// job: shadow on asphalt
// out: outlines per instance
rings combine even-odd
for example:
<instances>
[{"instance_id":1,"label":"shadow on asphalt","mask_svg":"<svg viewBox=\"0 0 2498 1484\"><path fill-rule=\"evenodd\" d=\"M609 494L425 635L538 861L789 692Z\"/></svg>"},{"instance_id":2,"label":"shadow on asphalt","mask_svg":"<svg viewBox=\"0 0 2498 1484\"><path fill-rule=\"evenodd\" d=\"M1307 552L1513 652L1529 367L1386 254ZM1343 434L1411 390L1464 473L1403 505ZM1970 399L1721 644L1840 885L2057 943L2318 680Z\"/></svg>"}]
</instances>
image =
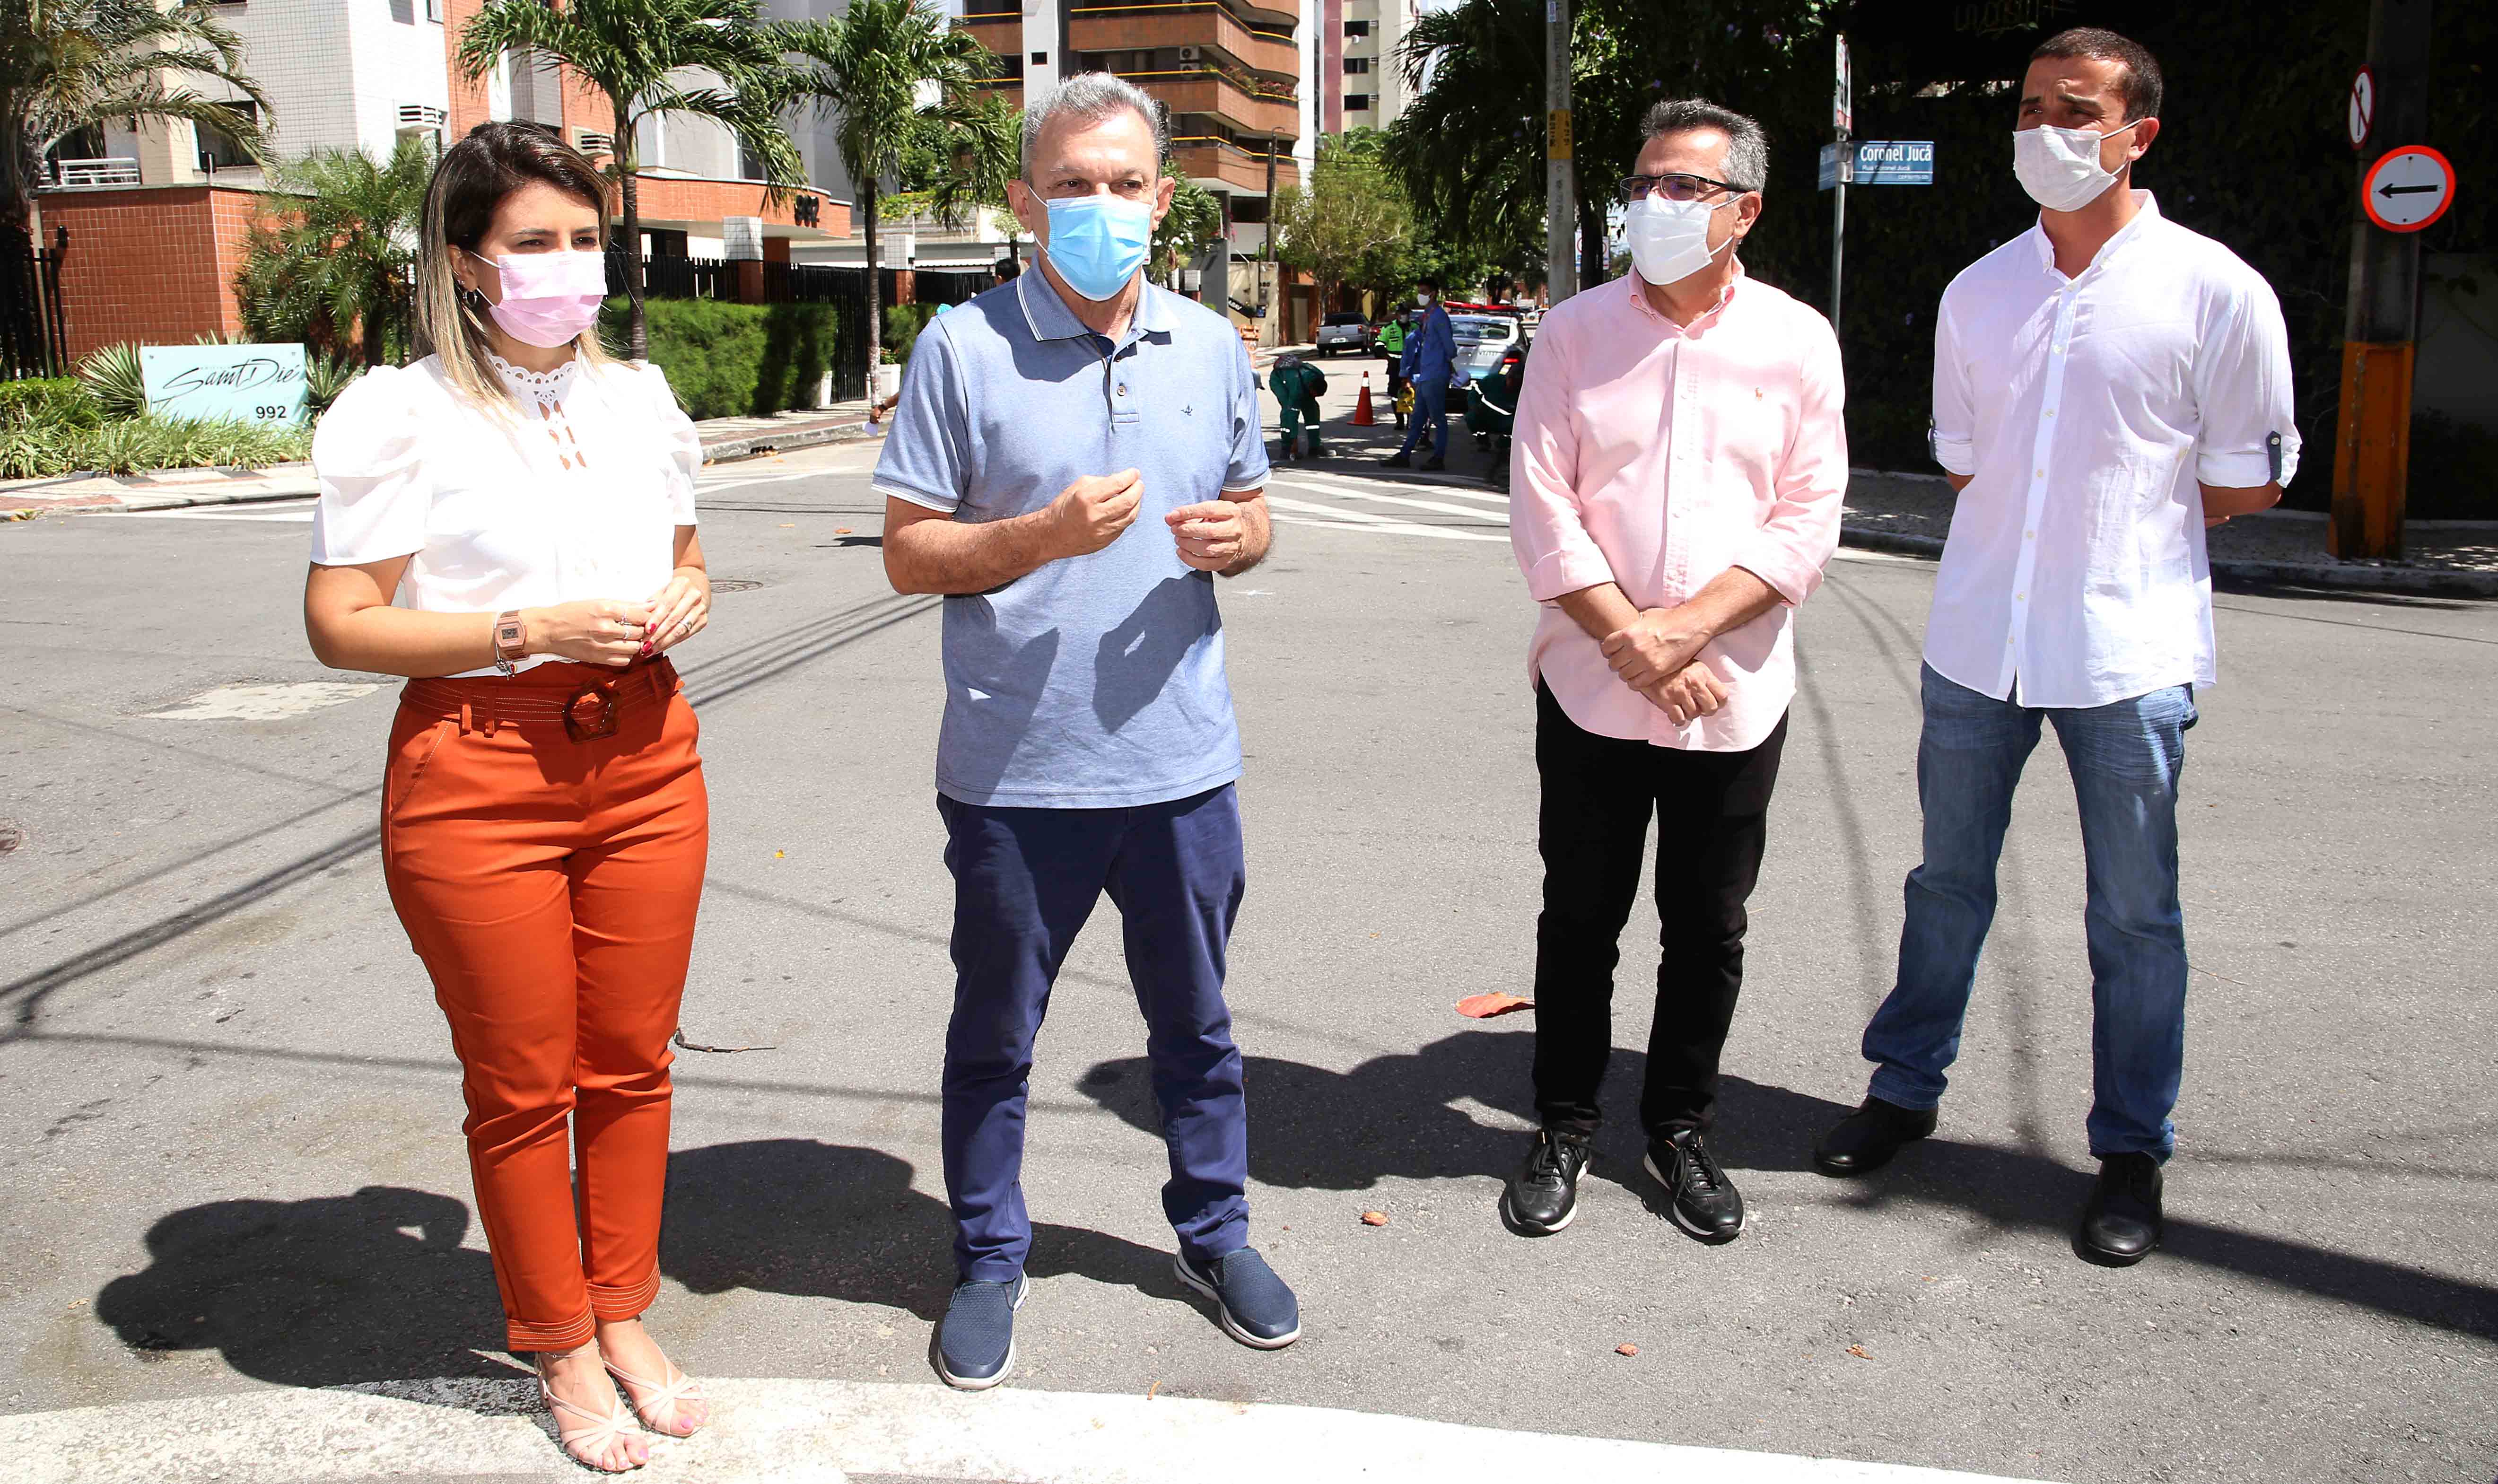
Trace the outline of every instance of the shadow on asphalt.
<instances>
[{"instance_id":1,"label":"shadow on asphalt","mask_svg":"<svg viewBox=\"0 0 2498 1484\"><path fill-rule=\"evenodd\" d=\"M508 1380L527 1373L503 1359L497 1292L487 1254L463 1245L472 1218L463 1200L423 1190L370 1185L349 1195L290 1201L237 1199L168 1213L147 1230L148 1268L109 1281L95 1298L95 1317L139 1356L216 1349L235 1371L268 1382L307 1387L440 1377ZM950 1292L950 1217L942 1200L915 1189L910 1162L876 1149L786 1138L709 1145L672 1155L660 1269L698 1294L748 1290L901 1308L934 1323ZM1254 1179L1286 1187L1355 1191L1388 1178L1505 1178L1524 1152L1523 1135L1484 1125L1456 1105L1468 1099L1528 1118L1529 1034L1490 1029L1457 1032L1411 1054L1378 1057L1344 1074L1275 1058L1248 1058ZM2484 1340L2498 1340L2498 1290L2432 1273L2192 1219L2192 1182L2175 1187L2162 1262L2186 1262ZM2089 1176L2040 1154L1936 1138L1907 1147L1891 1168L1862 1182L1834 1183L1847 1219L1952 1208L2062 1243L2087 1191ZM1735 1170L1803 1172L1814 1138L1847 1110L1832 1102L1730 1076L1722 1087L1719 1154ZM1166 1252L1089 1229L1037 1223L1029 1272L1036 1277L1074 1274L1184 1303ZM1141 1130L1159 1131L1146 1062L1135 1057L1099 1063L1078 1083L1102 1107ZM1637 1127L1617 1122L1602 1133L1593 1177L1620 1181L1656 1209ZM1612 1086L1625 1102L1645 1072L1642 1052L1616 1050Z\"/></svg>"},{"instance_id":2,"label":"shadow on asphalt","mask_svg":"<svg viewBox=\"0 0 2498 1484\"><path fill-rule=\"evenodd\" d=\"M953 1285L951 1216L944 1200L913 1188L913 1165L882 1150L784 1138L679 1150L671 1156L660 1271L695 1293L714 1294L739 1289L902 1308L930 1323L943 1316ZM1035 1221L1027 1274L1037 1280L1070 1274L1184 1303L1169 1252L1086 1229Z\"/></svg>"},{"instance_id":3,"label":"shadow on asphalt","mask_svg":"<svg viewBox=\"0 0 2498 1484\"><path fill-rule=\"evenodd\" d=\"M1507 1178L1525 1157L1527 1135L1485 1126L1456 1105L1467 1099L1535 1121L1528 1082L1532 1034L1484 1028L1454 1033L1410 1054L1381 1056L1342 1073L1273 1058L1246 1057L1252 1178L1282 1187L1359 1191L1387 1178ZM2498 1289L2277 1236L2256 1234L2193 1219L2190 1176L2172 1183L2162 1261L2184 1261L2482 1339L2498 1341ZM1957 1208L2009 1231L2028 1231L2064 1243L2087 1195L2093 1175L2036 1153L1938 1138L1910 1145L1890 1168L1865 1180L1831 1183L1854 1211L1910 1220L1918 1208ZM1850 1108L1823 1099L1728 1076L1713 1144L1729 1169L1805 1173L1812 1144ZM1144 1058L1100 1062L1079 1081L1080 1090L1135 1127L1160 1134ZM1640 1169L1645 1141L1633 1121L1617 1119L1600 1133L1591 1177L1622 1183L1661 1214L1656 1187ZM1646 1071L1643 1051L1616 1048L1607 1081L1616 1106L1631 1107Z\"/></svg>"}]
</instances>

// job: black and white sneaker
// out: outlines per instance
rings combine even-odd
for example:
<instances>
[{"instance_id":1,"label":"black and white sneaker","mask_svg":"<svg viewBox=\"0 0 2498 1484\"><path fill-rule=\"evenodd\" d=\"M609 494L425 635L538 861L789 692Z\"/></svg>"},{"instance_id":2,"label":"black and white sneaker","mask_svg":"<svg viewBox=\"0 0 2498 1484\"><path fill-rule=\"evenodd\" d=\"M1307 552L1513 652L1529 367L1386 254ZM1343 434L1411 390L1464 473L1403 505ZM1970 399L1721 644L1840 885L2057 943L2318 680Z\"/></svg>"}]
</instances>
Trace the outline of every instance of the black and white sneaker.
<instances>
[{"instance_id":1,"label":"black and white sneaker","mask_svg":"<svg viewBox=\"0 0 2498 1484\"><path fill-rule=\"evenodd\" d=\"M984 1390L995 1386L1009 1373L1016 1355L1013 1339L1014 1316L1028 1293L1028 1279L1020 1274L1013 1281L964 1281L956 1287L937 1336L936 1368L945 1383L962 1390Z\"/></svg>"},{"instance_id":2,"label":"black and white sneaker","mask_svg":"<svg viewBox=\"0 0 2498 1484\"><path fill-rule=\"evenodd\" d=\"M1576 1216L1576 1185L1591 1155L1587 1135L1540 1129L1524 1169L1508 1182L1503 1197L1505 1213L1514 1225L1526 1232L1547 1236L1566 1228Z\"/></svg>"},{"instance_id":3,"label":"black and white sneaker","mask_svg":"<svg viewBox=\"0 0 2498 1484\"><path fill-rule=\"evenodd\" d=\"M1238 1342L1260 1349L1281 1349L1297 1340L1301 1330L1296 1295L1254 1248L1243 1247L1201 1266L1184 1251L1175 1256L1174 1271L1182 1284L1215 1302L1220 1326Z\"/></svg>"},{"instance_id":4,"label":"black and white sneaker","mask_svg":"<svg viewBox=\"0 0 2498 1484\"><path fill-rule=\"evenodd\" d=\"M1674 1221L1695 1239L1713 1244L1730 1242L1740 1236L1745 1218L1742 1197L1707 1146L1702 1133L1688 1128L1660 1141L1652 1141L1645 1160L1646 1169L1670 1194L1669 1211Z\"/></svg>"}]
</instances>

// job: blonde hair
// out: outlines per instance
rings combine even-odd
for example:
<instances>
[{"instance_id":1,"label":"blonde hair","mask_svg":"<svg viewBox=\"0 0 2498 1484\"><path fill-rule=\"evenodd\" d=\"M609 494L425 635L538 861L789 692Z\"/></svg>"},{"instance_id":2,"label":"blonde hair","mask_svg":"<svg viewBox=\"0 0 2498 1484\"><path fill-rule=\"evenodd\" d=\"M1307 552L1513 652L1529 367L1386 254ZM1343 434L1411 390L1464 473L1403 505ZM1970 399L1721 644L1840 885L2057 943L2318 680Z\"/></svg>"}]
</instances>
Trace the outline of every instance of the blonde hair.
<instances>
[{"instance_id":1,"label":"blonde hair","mask_svg":"<svg viewBox=\"0 0 2498 1484\"><path fill-rule=\"evenodd\" d=\"M608 181L585 155L532 125L493 121L478 126L442 155L433 172L424 205L416 272L415 333L417 353L437 355L452 387L489 409L507 412L514 403L486 358L493 347L482 313L465 303L452 267L455 252L476 250L504 198L530 182L545 182L597 210L601 251L608 245ZM610 362L594 326L574 340L575 356L593 368Z\"/></svg>"}]
</instances>

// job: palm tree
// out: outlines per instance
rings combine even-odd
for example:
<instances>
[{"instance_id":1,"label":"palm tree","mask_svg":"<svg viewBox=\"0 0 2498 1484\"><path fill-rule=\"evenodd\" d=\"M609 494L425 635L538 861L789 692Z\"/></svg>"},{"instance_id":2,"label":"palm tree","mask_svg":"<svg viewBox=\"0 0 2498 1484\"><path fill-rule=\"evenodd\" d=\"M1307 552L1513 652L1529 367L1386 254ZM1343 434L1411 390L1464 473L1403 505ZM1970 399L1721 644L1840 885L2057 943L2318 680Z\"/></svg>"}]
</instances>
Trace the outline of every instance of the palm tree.
<instances>
[{"instance_id":1,"label":"palm tree","mask_svg":"<svg viewBox=\"0 0 2498 1484\"><path fill-rule=\"evenodd\" d=\"M644 120L674 114L709 118L725 127L748 155L762 164L768 200L777 202L803 179L803 165L779 114L787 77L767 28L757 24L756 0L570 0L560 11L540 0L491 0L461 31L455 64L470 82L486 75L506 51L527 48L545 72L567 66L607 98L612 115L613 172L619 182L629 316L628 354L644 360L648 347L638 190L638 127Z\"/></svg>"},{"instance_id":2,"label":"palm tree","mask_svg":"<svg viewBox=\"0 0 2498 1484\"><path fill-rule=\"evenodd\" d=\"M323 325L336 339L358 329L364 365L383 364L393 345L407 345L415 244L435 156L425 140L402 137L386 164L362 151L323 150L267 169L268 181L280 194L265 198L262 217L254 224L235 284L247 332L263 340L295 339Z\"/></svg>"},{"instance_id":3,"label":"palm tree","mask_svg":"<svg viewBox=\"0 0 2498 1484\"><path fill-rule=\"evenodd\" d=\"M216 22L214 7L204 0L184 0L161 10L150 0L6 0L0 6L0 233L22 245L38 231L36 197L47 153L66 137L112 122L182 120L213 126L256 156L266 145L260 118L269 103L258 84L244 72L242 43L236 33ZM208 82L235 98L211 98L197 89Z\"/></svg>"},{"instance_id":4,"label":"palm tree","mask_svg":"<svg viewBox=\"0 0 2498 1484\"><path fill-rule=\"evenodd\" d=\"M900 150L913 127L930 111L953 105L988 75L990 52L977 38L953 27L944 14L922 0L852 0L845 16L774 25L775 44L792 59L791 103L810 102L820 116L837 119L835 143L856 193L863 226L869 286L868 357L872 369L881 358L881 285L878 257L878 198L882 178L897 168Z\"/></svg>"},{"instance_id":5,"label":"palm tree","mask_svg":"<svg viewBox=\"0 0 2498 1484\"><path fill-rule=\"evenodd\" d=\"M1007 185L1020 175L1021 109L993 93L969 103L950 102L941 107L939 146L945 163L933 185L931 207L937 217L957 224L969 210L980 208L1008 209ZM1009 256L1020 262L1019 242L1012 225L1008 230Z\"/></svg>"}]
</instances>

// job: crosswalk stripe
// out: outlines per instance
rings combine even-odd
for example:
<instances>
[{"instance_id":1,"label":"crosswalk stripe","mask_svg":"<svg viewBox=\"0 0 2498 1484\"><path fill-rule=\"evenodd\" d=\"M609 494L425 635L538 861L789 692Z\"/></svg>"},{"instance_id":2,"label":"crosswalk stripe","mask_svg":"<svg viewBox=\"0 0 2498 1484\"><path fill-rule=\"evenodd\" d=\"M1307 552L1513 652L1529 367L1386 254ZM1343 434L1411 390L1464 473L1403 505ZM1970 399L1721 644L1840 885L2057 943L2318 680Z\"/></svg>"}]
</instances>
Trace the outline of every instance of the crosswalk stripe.
<instances>
[{"instance_id":1,"label":"crosswalk stripe","mask_svg":"<svg viewBox=\"0 0 2498 1484\"><path fill-rule=\"evenodd\" d=\"M1449 527L1440 527L1380 519L1368 523L1278 513L1272 517L1278 523L1373 533L1460 540L1502 541L1506 538L1480 532ZM1358 512L1342 512L1350 516Z\"/></svg>"},{"instance_id":2,"label":"crosswalk stripe","mask_svg":"<svg viewBox=\"0 0 2498 1484\"><path fill-rule=\"evenodd\" d=\"M1349 484L1321 484L1297 479L1293 480L1270 480L1270 484L1284 484L1294 488L1446 514L1507 525L1506 516L1489 510L1456 504L1444 500L1413 499L1381 493Z\"/></svg>"},{"instance_id":3,"label":"crosswalk stripe","mask_svg":"<svg viewBox=\"0 0 2498 1484\"><path fill-rule=\"evenodd\" d=\"M1297 469L1274 476L1277 482L1299 484L1303 488L1357 491L1386 490L1404 495L1479 501L1506 511L1510 502L1508 495L1502 491L1453 484L1430 484L1386 479L1360 478L1332 472Z\"/></svg>"}]
</instances>

